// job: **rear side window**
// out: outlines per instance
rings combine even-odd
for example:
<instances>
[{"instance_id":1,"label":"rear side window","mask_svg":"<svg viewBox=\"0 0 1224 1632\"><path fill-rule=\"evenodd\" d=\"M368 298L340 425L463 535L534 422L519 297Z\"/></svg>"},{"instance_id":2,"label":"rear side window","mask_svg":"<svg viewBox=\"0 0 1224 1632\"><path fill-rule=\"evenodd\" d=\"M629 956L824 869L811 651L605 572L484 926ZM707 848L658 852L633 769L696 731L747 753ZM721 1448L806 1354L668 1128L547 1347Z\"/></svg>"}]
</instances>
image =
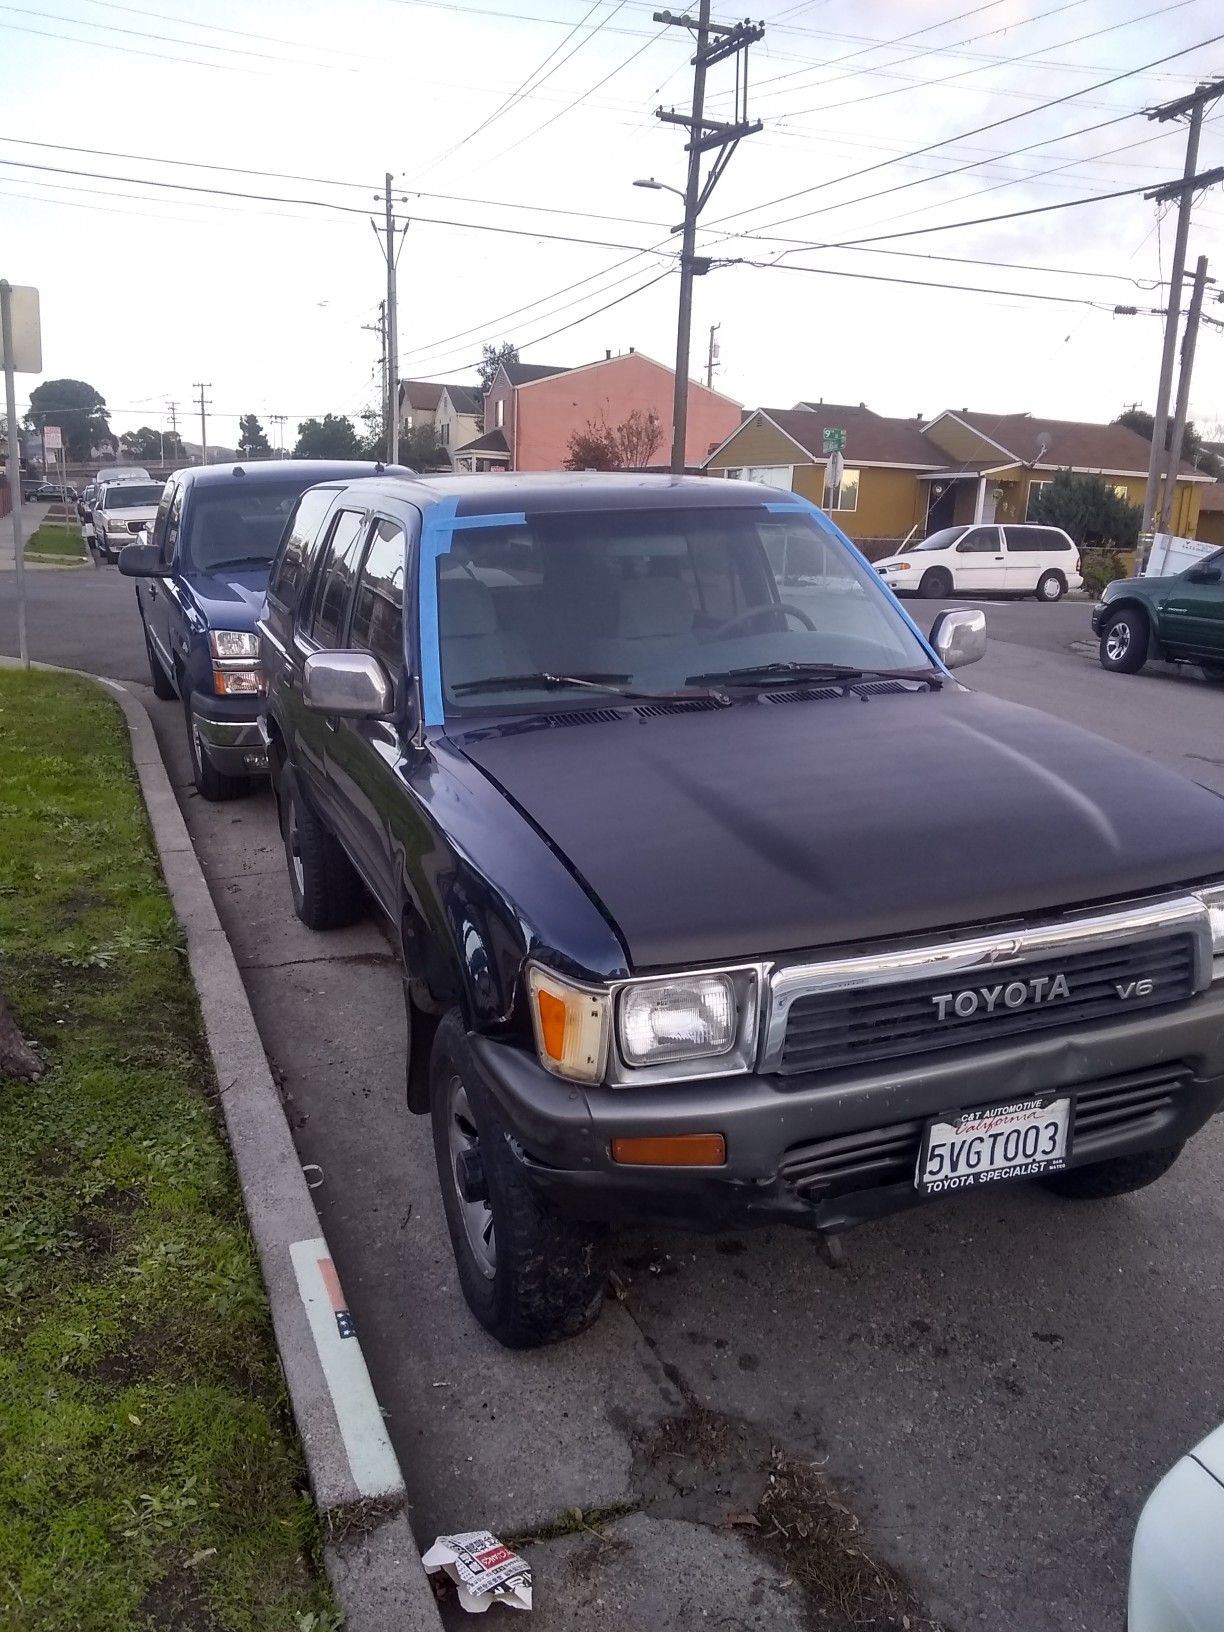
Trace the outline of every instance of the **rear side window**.
<instances>
[{"instance_id":1,"label":"rear side window","mask_svg":"<svg viewBox=\"0 0 1224 1632\"><path fill-rule=\"evenodd\" d=\"M1030 526L1008 526L1003 529L1007 547L1010 552L1039 552L1066 551L1071 548L1069 541L1056 531Z\"/></svg>"},{"instance_id":2,"label":"rear side window","mask_svg":"<svg viewBox=\"0 0 1224 1632\"><path fill-rule=\"evenodd\" d=\"M334 523L319 567L308 633L320 646L334 648L340 647L347 608L365 531L365 517L362 511L341 510Z\"/></svg>"},{"instance_id":3,"label":"rear side window","mask_svg":"<svg viewBox=\"0 0 1224 1632\"><path fill-rule=\"evenodd\" d=\"M385 664L394 677L403 667L403 612L405 569L405 534L398 524L381 518L376 524L356 585L349 635L350 646L369 651Z\"/></svg>"},{"instance_id":4,"label":"rear side window","mask_svg":"<svg viewBox=\"0 0 1224 1632\"><path fill-rule=\"evenodd\" d=\"M306 490L297 502L269 580L268 595L286 607L293 608L309 575L309 567L315 552L313 547L337 490L333 488Z\"/></svg>"}]
</instances>

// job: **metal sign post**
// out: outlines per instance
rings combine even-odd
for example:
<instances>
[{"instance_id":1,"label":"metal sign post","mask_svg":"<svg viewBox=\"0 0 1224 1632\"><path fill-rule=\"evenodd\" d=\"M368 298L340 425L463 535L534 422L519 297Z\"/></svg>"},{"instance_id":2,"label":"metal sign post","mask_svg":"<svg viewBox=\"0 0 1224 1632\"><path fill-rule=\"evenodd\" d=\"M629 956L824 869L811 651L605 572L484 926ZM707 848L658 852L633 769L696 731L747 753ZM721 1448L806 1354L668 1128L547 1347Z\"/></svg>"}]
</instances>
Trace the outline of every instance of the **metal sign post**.
<instances>
[{"instance_id":1,"label":"metal sign post","mask_svg":"<svg viewBox=\"0 0 1224 1632\"><path fill-rule=\"evenodd\" d=\"M19 657L23 667L28 669L29 662L24 575L24 547L20 469L19 436L16 412L15 374L19 368L24 372L41 372L41 353L37 291L26 288L14 289L7 280L0 279L0 349L3 359L7 432L7 472L12 503L12 523L16 576Z\"/></svg>"},{"instance_id":2,"label":"metal sign post","mask_svg":"<svg viewBox=\"0 0 1224 1632\"><path fill-rule=\"evenodd\" d=\"M836 500L844 475L845 464L844 451L846 444L846 432L844 428L827 427L822 430L822 451L826 458L825 477L825 485L830 498L830 508L836 508Z\"/></svg>"}]
</instances>

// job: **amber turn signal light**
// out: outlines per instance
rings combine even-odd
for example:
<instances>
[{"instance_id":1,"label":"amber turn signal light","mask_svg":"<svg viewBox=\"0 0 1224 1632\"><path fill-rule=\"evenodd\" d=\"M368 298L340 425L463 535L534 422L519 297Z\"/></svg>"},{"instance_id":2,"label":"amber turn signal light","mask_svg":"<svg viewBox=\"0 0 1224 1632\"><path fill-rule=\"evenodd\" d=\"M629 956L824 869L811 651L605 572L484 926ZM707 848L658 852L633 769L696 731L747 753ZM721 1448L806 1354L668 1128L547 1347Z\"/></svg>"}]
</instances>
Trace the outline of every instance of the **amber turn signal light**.
<instances>
[{"instance_id":1,"label":"amber turn signal light","mask_svg":"<svg viewBox=\"0 0 1224 1632\"><path fill-rule=\"evenodd\" d=\"M724 1135L714 1133L694 1133L680 1135L631 1138L614 1138L611 1145L613 1161L623 1165L711 1167L726 1165L726 1147Z\"/></svg>"}]
</instances>

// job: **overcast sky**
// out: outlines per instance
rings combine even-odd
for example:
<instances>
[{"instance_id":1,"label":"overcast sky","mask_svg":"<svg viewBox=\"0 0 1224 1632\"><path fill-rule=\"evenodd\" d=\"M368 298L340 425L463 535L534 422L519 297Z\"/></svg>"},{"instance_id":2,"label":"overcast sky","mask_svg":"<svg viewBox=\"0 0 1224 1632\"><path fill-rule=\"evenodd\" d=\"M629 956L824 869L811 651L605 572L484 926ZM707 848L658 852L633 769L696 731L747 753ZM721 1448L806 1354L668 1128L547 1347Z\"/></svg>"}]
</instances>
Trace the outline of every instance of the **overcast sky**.
<instances>
[{"instance_id":1,"label":"overcast sky","mask_svg":"<svg viewBox=\"0 0 1224 1632\"><path fill-rule=\"evenodd\" d=\"M355 412L377 400L376 306L384 288L379 246L365 216L390 169L410 225L399 262L401 375L468 380L482 341L515 341L527 361L577 365L632 346L666 362L674 355L676 276L669 235L680 201L632 187L641 176L683 185L683 132L654 118L657 104L684 106L690 90L688 35L653 23L647 0L209 0L52 0L0 8L0 275L41 289L45 377L83 377L105 394L116 431L166 423L165 404L178 401L180 429L194 439L193 382L211 381L210 442L234 444L239 412L301 417ZM1224 70L1224 20L1217 0L872 0L865 5L767 0L765 39L751 51L752 112L765 129L741 144L705 213L701 245L714 256L772 262L792 243L841 243L1158 183L1181 174L1185 126L1147 121L1142 110ZM945 406L1108 419L1130 400L1153 400L1161 329L1155 316L1113 316L1113 305L1159 306L1174 226L1138 194L1117 201L848 249L795 250L778 267L724 266L697 283L692 354L703 363L709 324L720 323L719 388L748 405L788 406L801 398L864 402L882 412L932 415ZM1204 327L1191 406L1200 423L1224 420L1224 331ZM1189 254L1212 257L1224 288L1224 192L1197 202ZM1224 164L1224 100L1205 123L1199 168ZM733 64L711 70L711 114L729 115ZM1004 294L912 287L876 278L975 285ZM277 202L179 190L156 182L268 195Z\"/></svg>"}]
</instances>

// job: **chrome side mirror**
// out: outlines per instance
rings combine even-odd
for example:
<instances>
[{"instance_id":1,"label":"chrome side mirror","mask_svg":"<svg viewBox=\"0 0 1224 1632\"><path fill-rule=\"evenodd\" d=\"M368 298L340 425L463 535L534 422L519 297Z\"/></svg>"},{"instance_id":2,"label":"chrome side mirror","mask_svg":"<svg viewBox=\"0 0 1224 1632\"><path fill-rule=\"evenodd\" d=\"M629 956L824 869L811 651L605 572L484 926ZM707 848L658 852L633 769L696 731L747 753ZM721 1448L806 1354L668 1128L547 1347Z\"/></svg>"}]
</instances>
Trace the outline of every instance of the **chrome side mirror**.
<instances>
[{"instance_id":1,"label":"chrome side mirror","mask_svg":"<svg viewBox=\"0 0 1224 1632\"><path fill-rule=\"evenodd\" d=\"M358 651L326 651L313 654L305 660L303 676L303 698L306 706L316 712L350 718L385 718L394 711L394 689L390 678L380 661L369 653Z\"/></svg>"},{"instance_id":2,"label":"chrome side mirror","mask_svg":"<svg viewBox=\"0 0 1224 1632\"><path fill-rule=\"evenodd\" d=\"M954 669L980 660L986 654L986 618L982 610L953 609L940 612L933 624L929 638L938 656L948 669Z\"/></svg>"}]
</instances>

